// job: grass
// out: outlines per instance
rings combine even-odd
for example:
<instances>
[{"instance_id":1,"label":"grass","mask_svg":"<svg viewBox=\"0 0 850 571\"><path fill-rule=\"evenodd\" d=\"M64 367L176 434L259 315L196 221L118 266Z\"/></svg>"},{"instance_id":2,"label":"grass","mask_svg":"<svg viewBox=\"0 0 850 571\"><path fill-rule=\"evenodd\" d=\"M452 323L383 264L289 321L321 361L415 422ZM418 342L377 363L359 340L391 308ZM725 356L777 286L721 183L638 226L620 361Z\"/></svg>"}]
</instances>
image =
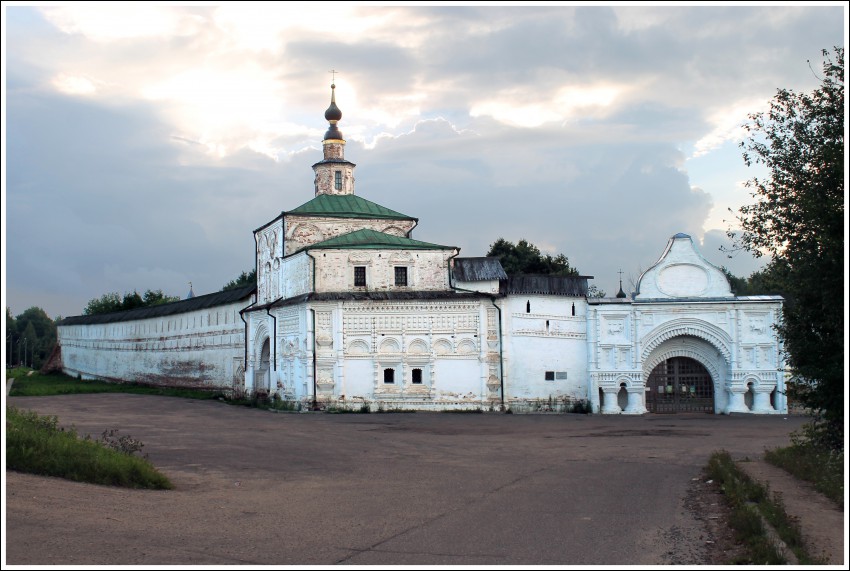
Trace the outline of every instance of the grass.
<instances>
[{"instance_id":1,"label":"grass","mask_svg":"<svg viewBox=\"0 0 850 571\"><path fill-rule=\"evenodd\" d=\"M844 509L844 451L824 450L810 444L802 443L797 443L792 446L766 451L765 458L768 462L785 470L797 478L812 483L816 490L823 494L837 504L839 508Z\"/></svg>"},{"instance_id":2,"label":"grass","mask_svg":"<svg viewBox=\"0 0 850 571\"><path fill-rule=\"evenodd\" d=\"M787 547L794 553L800 564L817 564L822 562L811 556L806 549L798 524L788 516L778 494L771 495L767 487L754 481L737 467L727 451L719 451L712 455L706 469L708 476L718 482L733 511L729 523L735 531L736 538L747 547L749 560L732 562L738 564L786 564L787 561L768 537L763 521L767 521Z\"/></svg>"},{"instance_id":3,"label":"grass","mask_svg":"<svg viewBox=\"0 0 850 571\"><path fill-rule=\"evenodd\" d=\"M59 477L75 481L133 488L160 489L170 489L174 487L165 475L160 473L146 458L133 455L133 451L139 451L143 444L129 437L119 437L112 431L103 433L102 442L79 437L74 429L59 428L57 416L40 416L31 411L21 411L14 407L6 407L6 451L7 469L41 475Z\"/></svg>"},{"instance_id":4,"label":"grass","mask_svg":"<svg viewBox=\"0 0 850 571\"><path fill-rule=\"evenodd\" d=\"M70 394L109 393L124 393L178 397L198 399L217 399L225 394L219 390L208 390L152 386L135 383L123 383L76 379L66 375L60 374L42 375L29 369L19 368L7 372L7 376L15 379L9 396L50 396Z\"/></svg>"}]
</instances>

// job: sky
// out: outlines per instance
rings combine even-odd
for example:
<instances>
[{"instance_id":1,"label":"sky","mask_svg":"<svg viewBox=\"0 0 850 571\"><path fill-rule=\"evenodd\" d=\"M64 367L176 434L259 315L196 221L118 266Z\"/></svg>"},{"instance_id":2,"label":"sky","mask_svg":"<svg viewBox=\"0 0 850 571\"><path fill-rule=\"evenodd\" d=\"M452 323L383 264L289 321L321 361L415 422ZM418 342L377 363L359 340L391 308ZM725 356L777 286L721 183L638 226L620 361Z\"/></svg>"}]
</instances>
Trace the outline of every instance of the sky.
<instances>
[{"instance_id":1,"label":"sky","mask_svg":"<svg viewBox=\"0 0 850 571\"><path fill-rule=\"evenodd\" d=\"M672 234L689 233L707 261L745 277L765 263L743 251L730 256L722 251L739 206L754 202L744 181L765 173L745 166L739 146L749 114L764 111L780 87L808 93L818 87L823 50L845 45L847 9L844 3L809 4L571 5L370 5L351 3L222 3L215 5L124 3L73 3L45 6L10 3L3 4L3 298L14 316L35 305L52 317L82 314L87 302L106 293L159 290L174 296L213 293L254 265L253 230L314 197L312 164L320 160L331 82L335 80L346 158L356 164L356 195L419 219L413 238L461 248L460 256L483 256L497 239L528 240L547 254L562 254L595 286L614 296L622 270L623 290L659 258Z\"/></svg>"}]
</instances>

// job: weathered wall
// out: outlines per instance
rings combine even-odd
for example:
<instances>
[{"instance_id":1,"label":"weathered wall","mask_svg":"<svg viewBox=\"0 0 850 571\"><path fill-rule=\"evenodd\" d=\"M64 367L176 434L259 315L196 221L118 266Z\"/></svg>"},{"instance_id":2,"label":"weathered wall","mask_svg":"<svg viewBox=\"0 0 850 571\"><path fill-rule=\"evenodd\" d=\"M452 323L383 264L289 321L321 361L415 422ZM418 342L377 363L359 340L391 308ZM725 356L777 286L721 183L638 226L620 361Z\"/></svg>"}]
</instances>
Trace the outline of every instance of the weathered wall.
<instances>
[{"instance_id":1,"label":"weathered wall","mask_svg":"<svg viewBox=\"0 0 850 571\"><path fill-rule=\"evenodd\" d=\"M231 389L241 387L243 382L244 328L238 312L247 304L241 302L206 309L161 317L101 324L59 325L57 329L62 354L63 370L66 374L87 379L115 380L160 385Z\"/></svg>"},{"instance_id":2,"label":"weathered wall","mask_svg":"<svg viewBox=\"0 0 850 571\"><path fill-rule=\"evenodd\" d=\"M505 332L505 357L507 373L505 379L507 403L514 409L523 410L541 405L549 406L550 397L554 408L559 409L566 402L586 400L588 391L586 331L586 300L582 297L549 296L539 295L512 295L503 300L503 316L507 326Z\"/></svg>"},{"instance_id":3,"label":"weathered wall","mask_svg":"<svg viewBox=\"0 0 850 571\"><path fill-rule=\"evenodd\" d=\"M363 229L370 229L396 236L407 236L408 232L417 224L414 220L367 219L355 218L335 218L315 216L301 216L289 214L285 219L285 255L289 255L305 247L339 236Z\"/></svg>"},{"instance_id":4,"label":"weathered wall","mask_svg":"<svg viewBox=\"0 0 850 571\"><path fill-rule=\"evenodd\" d=\"M276 328L277 342L269 375L272 391L307 404L312 398L313 376L313 316L311 310L315 311L315 344L317 397L320 402L355 407L365 403L383 407L449 408L490 407L499 400L496 310L488 300L470 299L414 302L388 301L343 301L302 304L271 309L272 316L263 311L253 312L250 317L254 333L249 339L249 378L263 379L261 347ZM386 382L385 370L392 370L392 382ZM420 382L414 382L414 372L418 368Z\"/></svg>"},{"instance_id":5,"label":"weathered wall","mask_svg":"<svg viewBox=\"0 0 850 571\"><path fill-rule=\"evenodd\" d=\"M444 291L449 289L448 284L447 259L454 253L449 250L432 250L428 251L406 250L356 250L316 250L312 254L316 261L316 281L315 286L317 292L364 291ZM364 266L366 273L366 287L354 287L354 266ZM407 267L408 286L395 286L395 267Z\"/></svg>"},{"instance_id":6,"label":"weathered wall","mask_svg":"<svg viewBox=\"0 0 850 571\"><path fill-rule=\"evenodd\" d=\"M453 280L453 286L458 289L466 291L475 291L494 295L499 293L499 280L489 280L469 281Z\"/></svg>"},{"instance_id":7,"label":"weathered wall","mask_svg":"<svg viewBox=\"0 0 850 571\"><path fill-rule=\"evenodd\" d=\"M282 271L283 261L283 219L278 219L255 233L256 247L257 287L259 304L269 303L280 297L281 290L285 288L285 282Z\"/></svg>"}]
</instances>

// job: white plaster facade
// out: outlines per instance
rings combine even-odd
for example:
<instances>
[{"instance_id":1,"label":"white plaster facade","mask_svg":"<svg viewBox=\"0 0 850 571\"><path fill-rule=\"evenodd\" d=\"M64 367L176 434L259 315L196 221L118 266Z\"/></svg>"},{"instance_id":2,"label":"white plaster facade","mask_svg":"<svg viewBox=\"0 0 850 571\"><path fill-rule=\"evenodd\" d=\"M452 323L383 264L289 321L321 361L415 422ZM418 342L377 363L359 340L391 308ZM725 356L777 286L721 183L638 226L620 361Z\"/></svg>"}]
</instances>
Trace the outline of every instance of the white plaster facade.
<instances>
[{"instance_id":1,"label":"white plaster facade","mask_svg":"<svg viewBox=\"0 0 850 571\"><path fill-rule=\"evenodd\" d=\"M239 313L251 298L250 294L217 295L224 303L182 312L183 301L159 306L152 311L137 310L116 314L67 318L57 326L63 372L73 377L162 385L229 390L242 388L244 384L244 324ZM132 313L142 316L157 312L161 315L132 319ZM204 299L199 298L193 306L203 305Z\"/></svg>"},{"instance_id":2,"label":"white plaster facade","mask_svg":"<svg viewBox=\"0 0 850 571\"><path fill-rule=\"evenodd\" d=\"M589 395L594 410L612 414L641 414L647 411L647 379L658 364L676 357L685 357L700 363L711 377L714 413L786 413L784 365L775 326L781 315L781 298L777 296L734 297L723 272L703 259L688 235L678 234L671 238L661 258L641 276L634 299L590 300L588 319L588 369L590 378Z\"/></svg>"},{"instance_id":3,"label":"white plaster facade","mask_svg":"<svg viewBox=\"0 0 850 571\"><path fill-rule=\"evenodd\" d=\"M228 388L274 394L309 407L316 405L425 409L478 408L521 411L558 410L582 400L602 414L643 414L669 399L676 407L697 403L716 413L785 413L784 368L775 326L781 314L782 299L774 296L734 297L722 271L703 259L687 234L672 236L658 261L643 274L632 297L587 299L587 277L513 279L492 258L458 258L459 249L414 240L411 235L417 220L354 195L354 164L344 160L344 140L336 125L342 115L333 101L326 115L331 124L324 142L324 160L316 164L315 198L290 211L286 211L255 231L256 289L239 292L234 300L223 293L172 304L167 315L135 314L68 318L58 326L64 370L74 376Z\"/></svg>"}]
</instances>

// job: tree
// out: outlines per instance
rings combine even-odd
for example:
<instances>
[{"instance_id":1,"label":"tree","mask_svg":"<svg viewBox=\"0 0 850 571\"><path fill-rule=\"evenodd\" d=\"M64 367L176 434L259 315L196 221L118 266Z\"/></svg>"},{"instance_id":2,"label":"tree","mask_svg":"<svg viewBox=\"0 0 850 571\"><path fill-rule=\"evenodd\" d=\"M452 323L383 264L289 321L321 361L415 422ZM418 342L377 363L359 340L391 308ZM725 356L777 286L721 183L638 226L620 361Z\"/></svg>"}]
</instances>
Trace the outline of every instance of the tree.
<instances>
[{"instance_id":1,"label":"tree","mask_svg":"<svg viewBox=\"0 0 850 571\"><path fill-rule=\"evenodd\" d=\"M6 312L5 339L7 351L7 364L11 365L15 363L15 359L13 358L15 345L17 338L17 326L15 318L12 315L11 310L7 305Z\"/></svg>"},{"instance_id":2,"label":"tree","mask_svg":"<svg viewBox=\"0 0 850 571\"><path fill-rule=\"evenodd\" d=\"M143 297L135 290L131 293L125 293L123 298L116 292L105 293L101 297L90 300L83 311L84 315L95 315L163 304L181 300L176 296L169 296L165 294L160 290L146 290Z\"/></svg>"},{"instance_id":3,"label":"tree","mask_svg":"<svg viewBox=\"0 0 850 571\"><path fill-rule=\"evenodd\" d=\"M175 296L169 296L163 293L162 290L146 290L143 297L144 306L148 307L172 302L179 301L181 297Z\"/></svg>"},{"instance_id":4,"label":"tree","mask_svg":"<svg viewBox=\"0 0 850 571\"><path fill-rule=\"evenodd\" d=\"M36 307L31 307L18 316L13 321L15 329L10 329L7 314L7 328L12 332L11 339L6 342L11 341L15 357L14 361L25 362L35 368L39 368L49 356L56 342L57 337L55 321L50 318L42 308ZM20 359L16 358L20 349ZM26 347L26 356L23 352Z\"/></svg>"},{"instance_id":5,"label":"tree","mask_svg":"<svg viewBox=\"0 0 850 571\"><path fill-rule=\"evenodd\" d=\"M600 289L595 285L590 285L588 288L587 298L604 298L606 295L605 291Z\"/></svg>"},{"instance_id":6,"label":"tree","mask_svg":"<svg viewBox=\"0 0 850 571\"><path fill-rule=\"evenodd\" d=\"M224 285L221 291L225 291L249 285L256 284L256 270L252 269L249 273L244 271L235 279Z\"/></svg>"},{"instance_id":7,"label":"tree","mask_svg":"<svg viewBox=\"0 0 850 571\"><path fill-rule=\"evenodd\" d=\"M782 286L775 275L770 265L753 273L749 277L744 278L733 275L726 267L720 267L730 284L731 289L734 294L739 296L756 295L765 295L774 294L783 295L784 291Z\"/></svg>"},{"instance_id":8,"label":"tree","mask_svg":"<svg viewBox=\"0 0 850 571\"><path fill-rule=\"evenodd\" d=\"M787 365L795 379L794 387L803 404L814 414L812 439L835 448L843 448L844 347L843 342L844 319L843 260L845 248L843 228L844 210L844 49L836 47L833 54L824 49L823 77L819 87L809 95L780 88L766 113L753 114L744 126L749 135L741 144L746 165L763 164L769 173L766 178L752 178L747 184L756 202L739 209L740 233L728 231L736 244L759 256L769 256L768 272L782 287L786 300L778 331L784 344Z\"/></svg>"},{"instance_id":9,"label":"tree","mask_svg":"<svg viewBox=\"0 0 850 571\"><path fill-rule=\"evenodd\" d=\"M521 238L516 245L502 238L497 239L490 247L487 257L498 257L503 268L508 275L521 274L542 274L568 276L579 276L578 270L571 266L567 257L562 253L554 257L548 254L544 256L537 247Z\"/></svg>"},{"instance_id":10,"label":"tree","mask_svg":"<svg viewBox=\"0 0 850 571\"><path fill-rule=\"evenodd\" d=\"M83 311L83 315L94 315L113 312L121 309L122 300L117 292L110 292L89 301Z\"/></svg>"}]
</instances>

